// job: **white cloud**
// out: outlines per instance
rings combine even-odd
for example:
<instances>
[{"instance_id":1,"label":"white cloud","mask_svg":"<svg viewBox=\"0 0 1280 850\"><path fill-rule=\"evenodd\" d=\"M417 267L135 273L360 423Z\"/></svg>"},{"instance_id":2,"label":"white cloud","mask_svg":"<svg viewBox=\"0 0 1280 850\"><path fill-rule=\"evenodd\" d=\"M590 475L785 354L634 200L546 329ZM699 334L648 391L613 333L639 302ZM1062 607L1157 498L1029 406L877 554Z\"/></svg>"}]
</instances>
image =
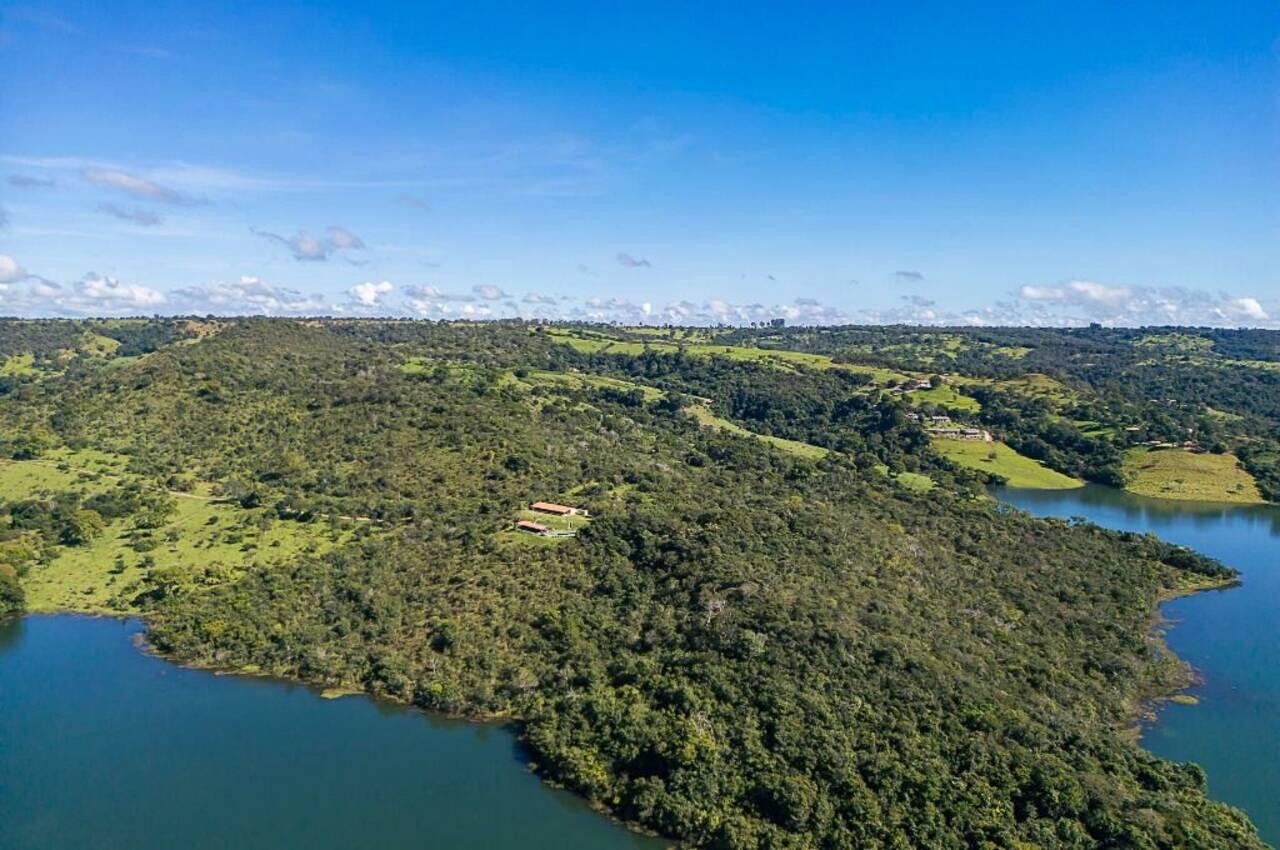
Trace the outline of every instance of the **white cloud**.
<instances>
[{"instance_id":1,"label":"white cloud","mask_svg":"<svg viewBox=\"0 0 1280 850\"><path fill-rule=\"evenodd\" d=\"M273 232L250 228L251 232L268 240L286 246L297 261L326 261L336 252L346 252L367 249L362 239L350 231L338 226L329 226L327 230L327 236L322 239L311 237L303 230L290 238Z\"/></svg>"},{"instance_id":2,"label":"white cloud","mask_svg":"<svg viewBox=\"0 0 1280 850\"><path fill-rule=\"evenodd\" d=\"M17 282L25 279L29 276L24 268L11 256L0 254L0 284L8 284Z\"/></svg>"},{"instance_id":3,"label":"white cloud","mask_svg":"<svg viewBox=\"0 0 1280 850\"><path fill-rule=\"evenodd\" d=\"M1192 289L1110 285L1089 281L1074 280L1055 286L1027 285L1018 290L1019 303L998 306L996 314L1001 322L1043 325L1076 325L1092 321L1115 326L1167 325L1226 325L1269 322L1271 316L1258 299Z\"/></svg>"},{"instance_id":4,"label":"white cloud","mask_svg":"<svg viewBox=\"0 0 1280 850\"><path fill-rule=\"evenodd\" d=\"M371 282L362 282L350 288L349 294L358 304L364 307L380 306L382 297L393 291L394 287L390 281L382 281L377 283Z\"/></svg>"},{"instance_id":5,"label":"white cloud","mask_svg":"<svg viewBox=\"0 0 1280 850\"><path fill-rule=\"evenodd\" d=\"M1086 303L1103 305L1109 307L1117 307L1127 303L1133 296L1132 290L1127 287L1115 287L1089 281L1072 281L1067 284L1068 300L1077 300Z\"/></svg>"},{"instance_id":6,"label":"white cloud","mask_svg":"<svg viewBox=\"0 0 1280 850\"><path fill-rule=\"evenodd\" d=\"M327 229L328 237L327 241L332 250L344 251L349 250L363 250L367 247L361 238L350 231L338 226L329 226Z\"/></svg>"},{"instance_id":7,"label":"white cloud","mask_svg":"<svg viewBox=\"0 0 1280 850\"><path fill-rule=\"evenodd\" d=\"M81 173L84 179L91 183L117 190L136 198L175 205L188 205L199 203L199 200L153 181L120 169L97 167L85 167Z\"/></svg>"},{"instance_id":8,"label":"white cloud","mask_svg":"<svg viewBox=\"0 0 1280 850\"><path fill-rule=\"evenodd\" d=\"M196 313L211 313L225 315L316 315L330 313L330 304L319 294L305 294L296 290L274 286L255 276L241 276L236 282L217 282L180 289L171 293L172 300L186 311Z\"/></svg>"},{"instance_id":9,"label":"white cloud","mask_svg":"<svg viewBox=\"0 0 1280 850\"><path fill-rule=\"evenodd\" d=\"M1222 307L1224 317L1240 320L1261 321L1267 321L1270 317L1257 299L1252 297L1241 297L1228 300Z\"/></svg>"},{"instance_id":10,"label":"white cloud","mask_svg":"<svg viewBox=\"0 0 1280 850\"><path fill-rule=\"evenodd\" d=\"M26 286L6 288L4 303L7 309L13 308L23 315L84 315L93 316L128 315L153 312L168 301L164 293L142 285L125 283L113 277L92 272L70 285L64 285L33 275L24 275Z\"/></svg>"},{"instance_id":11,"label":"white cloud","mask_svg":"<svg viewBox=\"0 0 1280 850\"><path fill-rule=\"evenodd\" d=\"M493 301L510 297L500 288L493 285L477 285L472 288L473 294L486 301Z\"/></svg>"},{"instance_id":12,"label":"white cloud","mask_svg":"<svg viewBox=\"0 0 1280 850\"><path fill-rule=\"evenodd\" d=\"M1042 300L1053 301L1062 300L1065 294L1064 290L1060 288L1036 286L1034 285L1023 285L1019 291L1019 297L1029 300Z\"/></svg>"},{"instance_id":13,"label":"white cloud","mask_svg":"<svg viewBox=\"0 0 1280 850\"><path fill-rule=\"evenodd\" d=\"M108 310L135 309L157 306L166 302L166 296L160 291L136 284L126 284L113 277L90 272L83 277L75 286L75 299L89 305L100 305Z\"/></svg>"}]
</instances>

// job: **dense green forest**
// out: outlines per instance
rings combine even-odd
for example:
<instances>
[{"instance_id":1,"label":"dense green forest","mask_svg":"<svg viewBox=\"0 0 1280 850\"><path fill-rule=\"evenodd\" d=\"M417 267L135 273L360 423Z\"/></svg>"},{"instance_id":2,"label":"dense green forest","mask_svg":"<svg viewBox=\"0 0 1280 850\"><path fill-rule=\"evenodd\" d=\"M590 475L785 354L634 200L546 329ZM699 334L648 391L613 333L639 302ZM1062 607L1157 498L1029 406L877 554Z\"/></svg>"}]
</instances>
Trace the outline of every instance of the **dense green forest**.
<instances>
[{"instance_id":1,"label":"dense green forest","mask_svg":"<svg viewBox=\"0 0 1280 850\"><path fill-rule=\"evenodd\" d=\"M912 326L851 326L835 328L744 328L714 333L715 344L822 355L836 364L856 364L927 375L942 373L981 409L950 412L996 431L1012 448L1066 474L1114 486L1123 486L1122 451L1143 444L1195 442L1200 450L1234 454L1268 500L1280 503L1280 331L1201 328L924 328ZM681 350L691 350L681 329L667 329L658 333L605 329L610 336L654 345L668 339ZM1052 380L1051 388L1028 382L1031 378Z\"/></svg>"},{"instance_id":2,"label":"dense green forest","mask_svg":"<svg viewBox=\"0 0 1280 850\"><path fill-rule=\"evenodd\" d=\"M1262 848L1244 814L1207 798L1202 770L1153 758L1131 735L1143 702L1185 684L1187 672L1152 632L1157 602L1168 595L1232 581L1228 567L1156 539L1000 509L980 494L990 476L955 465L933 451L918 414L949 410L957 420L991 423L1052 464L1102 478L1151 396L1186 399L1164 407L1171 431L1210 418L1223 445L1267 465L1269 400L1244 403L1264 382L1229 391L1189 380L1178 365L1135 392L1125 374L1150 368L1133 358L1107 379L1074 355L1038 354L1040 345L1099 353L1122 345L1105 332L1002 331L964 345L911 342L908 330L744 331L716 335L715 345L809 352L866 370L692 348L610 329L573 329L573 338L522 323L249 320L1 323L0 450L8 469L48 475L40 495L0 491L0 611L22 607L24 591L77 550L117 533L123 545L106 606L147 617L152 644L181 661L361 689L465 716L510 718L538 771L628 821L695 848ZM262 535L311 536L327 545L255 549L236 527L239 560L155 557L188 533L170 518L199 497ZM572 538L548 539L511 531L521 508L543 499L587 507L594 518ZM926 401L909 408L894 382L944 372L981 409ZM1274 341L1213 337L1218 356L1274 363ZM1028 374L1056 375L1055 398L1034 395L1016 380ZM709 409L742 430L701 426L690 408ZM1087 438L1077 422L1105 416L1116 433ZM1049 433L1066 423L1095 447ZM932 489L905 486L905 472L926 478Z\"/></svg>"}]
</instances>

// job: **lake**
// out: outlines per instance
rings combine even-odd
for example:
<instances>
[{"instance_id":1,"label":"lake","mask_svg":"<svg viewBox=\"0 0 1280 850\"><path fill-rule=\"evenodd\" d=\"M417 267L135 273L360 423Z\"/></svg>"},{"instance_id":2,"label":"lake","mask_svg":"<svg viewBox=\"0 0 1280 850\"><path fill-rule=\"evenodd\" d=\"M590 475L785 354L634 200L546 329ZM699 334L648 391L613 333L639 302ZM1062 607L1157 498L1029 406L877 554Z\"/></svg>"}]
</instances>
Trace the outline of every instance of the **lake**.
<instances>
[{"instance_id":1,"label":"lake","mask_svg":"<svg viewBox=\"0 0 1280 850\"><path fill-rule=\"evenodd\" d=\"M1243 586L1180 598L1163 606L1164 616L1174 624L1166 636L1171 649L1195 667L1204 681L1191 692L1200 699L1200 705L1165 704L1143 735L1143 745L1162 758L1199 763L1207 771L1210 795L1246 810L1267 842L1280 847L1280 660L1280 509L1272 506L1223 506L1150 499L1095 485L1073 491L1036 491L1001 488L996 497L1037 515L1082 516L1104 527L1154 533L1165 540L1190 546L1240 570Z\"/></svg>"},{"instance_id":2,"label":"lake","mask_svg":"<svg viewBox=\"0 0 1280 850\"><path fill-rule=\"evenodd\" d=\"M327 701L308 688L270 680L223 676L181 668L139 651L133 641L143 628L136 622L63 615L29 617L0 624L0 846L8 850L226 850L347 850L544 848L562 850L658 850L664 843L629 833L569 794L549 788L527 770L513 735L503 727L452 721L357 696Z\"/></svg>"},{"instance_id":3,"label":"lake","mask_svg":"<svg viewBox=\"0 0 1280 850\"><path fill-rule=\"evenodd\" d=\"M138 622L67 616L35 616L0 624L0 846L7 850L150 848L301 850L524 848L658 850L664 843L629 833L592 811L574 796L548 788L528 772L512 734L504 728L448 720L361 697L327 701L305 687L270 680L223 676L180 668L139 651L132 641L143 630ZM1197 548L1241 570L1243 587L1179 599L1163 607L1173 626L1167 641L1203 675L1199 706L1165 705L1142 743L1159 756L1204 765L1212 796L1246 809L1270 844L1280 841L1280 575L1280 510L1270 507L1224 507L1154 500L1093 486L1068 491L1000 490L998 497L1037 515L1082 516L1106 527L1145 531Z\"/></svg>"}]
</instances>

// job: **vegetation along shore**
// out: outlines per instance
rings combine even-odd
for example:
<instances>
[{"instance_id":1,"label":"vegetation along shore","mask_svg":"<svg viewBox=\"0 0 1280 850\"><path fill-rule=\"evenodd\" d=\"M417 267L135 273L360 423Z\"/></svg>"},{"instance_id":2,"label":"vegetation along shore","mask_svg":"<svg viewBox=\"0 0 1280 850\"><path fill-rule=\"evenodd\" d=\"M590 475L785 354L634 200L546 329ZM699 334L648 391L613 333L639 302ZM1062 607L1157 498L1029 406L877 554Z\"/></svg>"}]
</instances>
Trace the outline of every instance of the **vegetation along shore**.
<instances>
[{"instance_id":1,"label":"vegetation along shore","mask_svg":"<svg viewBox=\"0 0 1280 850\"><path fill-rule=\"evenodd\" d=\"M1224 501L1280 501L1280 353L1275 332L1227 331L852 328L632 329L583 325L335 320L153 320L0 322L0 605L7 611L83 611L144 617L151 646L180 663L301 680L333 691L358 690L461 716L511 719L538 771L622 820L694 848L1042 847L1263 848L1244 814L1206 796L1204 771L1151 756L1130 734L1144 701L1185 687L1188 671L1151 631L1161 599L1234 580L1230 567L1154 537L1027 515L984 499L988 484L1068 488L1090 481L1166 496ZM521 521L563 534L526 533Z\"/></svg>"}]
</instances>

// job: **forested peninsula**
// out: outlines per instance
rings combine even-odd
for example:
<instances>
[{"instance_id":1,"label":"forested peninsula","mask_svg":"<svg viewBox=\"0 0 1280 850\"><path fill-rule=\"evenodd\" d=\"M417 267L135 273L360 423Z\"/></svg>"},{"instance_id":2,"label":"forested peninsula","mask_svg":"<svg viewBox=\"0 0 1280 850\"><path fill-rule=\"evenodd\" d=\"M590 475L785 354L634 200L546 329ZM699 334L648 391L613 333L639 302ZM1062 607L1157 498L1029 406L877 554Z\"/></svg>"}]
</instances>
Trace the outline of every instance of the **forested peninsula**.
<instances>
[{"instance_id":1,"label":"forested peninsula","mask_svg":"<svg viewBox=\"0 0 1280 850\"><path fill-rule=\"evenodd\" d=\"M144 617L152 646L179 662L363 691L466 717L509 720L518 729L534 769L626 822L683 846L713 848L1263 848L1244 814L1206 797L1203 771L1150 756L1132 734L1145 704L1186 684L1188 674L1154 629L1160 599L1233 581L1230 567L1157 539L1002 509L985 495L986 485L1023 476L1031 486L1074 486L1084 481L1190 490L1182 465L1216 463L1236 476L1216 494L1240 501L1277 500L1277 333L1217 331L621 328L525 323L190 318L0 322L0 612L71 610ZM573 522L531 507L540 501L575 509Z\"/></svg>"}]
</instances>

